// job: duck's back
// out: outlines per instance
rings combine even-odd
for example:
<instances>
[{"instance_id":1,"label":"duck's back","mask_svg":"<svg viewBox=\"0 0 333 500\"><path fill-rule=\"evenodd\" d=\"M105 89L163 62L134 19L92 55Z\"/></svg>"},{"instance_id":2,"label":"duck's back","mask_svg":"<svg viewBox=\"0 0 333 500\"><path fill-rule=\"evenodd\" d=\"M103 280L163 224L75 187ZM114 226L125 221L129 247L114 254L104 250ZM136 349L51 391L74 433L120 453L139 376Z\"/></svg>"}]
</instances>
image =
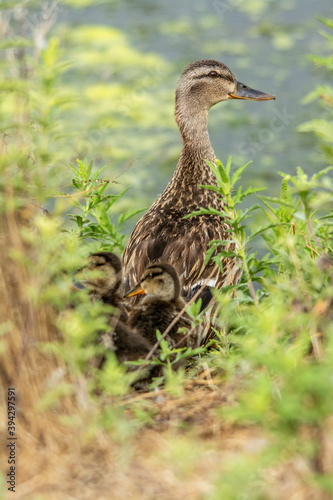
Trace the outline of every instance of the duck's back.
<instances>
[{"instance_id":1,"label":"duck's back","mask_svg":"<svg viewBox=\"0 0 333 500\"><path fill-rule=\"evenodd\" d=\"M180 278L183 287L189 287L197 282L209 281L216 286L225 282L229 269L230 259L223 260L222 264L225 271L222 276L213 259L222 247L215 250L211 257L209 262L205 264L206 251L208 250L210 241L228 239L227 226L218 215L200 215L184 219L190 212L185 208L170 208L167 213L162 210L150 211L141 219L134 229L124 255L124 262L126 269L126 289L130 288L135 284L142 273L148 265L161 260L168 262L174 266Z\"/></svg>"}]
</instances>

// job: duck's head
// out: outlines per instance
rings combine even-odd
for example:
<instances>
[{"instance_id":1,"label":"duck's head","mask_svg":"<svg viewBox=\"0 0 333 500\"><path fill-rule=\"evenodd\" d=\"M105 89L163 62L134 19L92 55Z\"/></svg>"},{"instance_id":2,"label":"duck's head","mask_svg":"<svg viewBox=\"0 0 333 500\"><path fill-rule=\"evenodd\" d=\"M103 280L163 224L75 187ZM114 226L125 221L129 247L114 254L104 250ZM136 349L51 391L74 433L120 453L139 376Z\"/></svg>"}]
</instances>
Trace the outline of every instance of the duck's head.
<instances>
[{"instance_id":1,"label":"duck's head","mask_svg":"<svg viewBox=\"0 0 333 500\"><path fill-rule=\"evenodd\" d=\"M125 297L131 297L136 295L145 294L145 295L167 301L173 301L179 299L180 289L180 281L174 267L167 263L159 263L155 264L152 264L147 267L142 276L139 283L126 294Z\"/></svg>"},{"instance_id":2,"label":"duck's head","mask_svg":"<svg viewBox=\"0 0 333 500\"><path fill-rule=\"evenodd\" d=\"M255 90L238 81L226 65L220 62L213 60L199 60L188 65L182 74L176 92L176 107L181 103L188 102L193 107L203 109L208 111L211 107L219 102L231 99L244 99L260 101L275 99L273 95L261 91Z\"/></svg>"},{"instance_id":3,"label":"duck's head","mask_svg":"<svg viewBox=\"0 0 333 500\"><path fill-rule=\"evenodd\" d=\"M89 289L90 293L95 296L101 298L109 294L114 294L118 289L121 283L121 263L119 258L111 252L102 251L93 254L89 256L87 265L80 270L80 278L82 277L85 287Z\"/></svg>"}]
</instances>

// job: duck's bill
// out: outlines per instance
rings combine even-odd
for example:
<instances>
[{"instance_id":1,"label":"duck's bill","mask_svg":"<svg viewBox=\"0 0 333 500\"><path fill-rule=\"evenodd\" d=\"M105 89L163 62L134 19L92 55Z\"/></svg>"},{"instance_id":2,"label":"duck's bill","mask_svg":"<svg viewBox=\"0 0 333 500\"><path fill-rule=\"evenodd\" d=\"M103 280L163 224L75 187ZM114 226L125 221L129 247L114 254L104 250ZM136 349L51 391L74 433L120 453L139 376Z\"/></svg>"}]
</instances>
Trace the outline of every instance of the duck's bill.
<instances>
[{"instance_id":1,"label":"duck's bill","mask_svg":"<svg viewBox=\"0 0 333 500\"><path fill-rule=\"evenodd\" d=\"M70 285L71 290L76 291L81 290L86 288L85 284L81 283L83 282L74 281L73 283L72 281L71 287Z\"/></svg>"},{"instance_id":2,"label":"duck's bill","mask_svg":"<svg viewBox=\"0 0 333 500\"><path fill-rule=\"evenodd\" d=\"M237 81L236 89L235 92L229 94L229 98L232 99L243 99L261 101L267 100L271 100L275 99L275 96L258 90L253 89L240 82Z\"/></svg>"},{"instance_id":3,"label":"duck's bill","mask_svg":"<svg viewBox=\"0 0 333 500\"><path fill-rule=\"evenodd\" d=\"M127 293L124 296L124 298L134 297L133 296L145 294L145 292L143 288L142 288L140 284L138 284Z\"/></svg>"}]
</instances>

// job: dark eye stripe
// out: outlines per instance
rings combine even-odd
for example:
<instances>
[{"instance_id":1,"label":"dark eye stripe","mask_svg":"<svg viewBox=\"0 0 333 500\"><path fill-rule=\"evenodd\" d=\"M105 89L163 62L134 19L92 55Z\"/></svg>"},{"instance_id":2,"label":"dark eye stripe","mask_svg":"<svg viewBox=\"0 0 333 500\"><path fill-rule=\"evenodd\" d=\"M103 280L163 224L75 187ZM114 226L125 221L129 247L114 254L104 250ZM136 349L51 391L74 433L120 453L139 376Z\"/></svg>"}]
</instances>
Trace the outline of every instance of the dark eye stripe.
<instances>
[{"instance_id":1,"label":"dark eye stripe","mask_svg":"<svg viewBox=\"0 0 333 500\"><path fill-rule=\"evenodd\" d=\"M197 78L195 79L209 78L214 78L221 77L223 76L217 73L216 76L212 77L210 75L210 73L207 74L200 75L194 78Z\"/></svg>"},{"instance_id":2,"label":"dark eye stripe","mask_svg":"<svg viewBox=\"0 0 333 500\"><path fill-rule=\"evenodd\" d=\"M226 80L231 83L234 83L234 80L231 75L227 74L221 74L215 71L211 71L211 72L197 76L196 75L195 79L210 78L222 78ZM210 73L216 73L216 76L211 76Z\"/></svg>"},{"instance_id":3,"label":"dark eye stripe","mask_svg":"<svg viewBox=\"0 0 333 500\"><path fill-rule=\"evenodd\" d=\"M146 274L144 278L143 279L143 280L149 278L154 278L163 274L163 271L159 271L161 272L153 272Z\"/></svg>"}]
</instances>

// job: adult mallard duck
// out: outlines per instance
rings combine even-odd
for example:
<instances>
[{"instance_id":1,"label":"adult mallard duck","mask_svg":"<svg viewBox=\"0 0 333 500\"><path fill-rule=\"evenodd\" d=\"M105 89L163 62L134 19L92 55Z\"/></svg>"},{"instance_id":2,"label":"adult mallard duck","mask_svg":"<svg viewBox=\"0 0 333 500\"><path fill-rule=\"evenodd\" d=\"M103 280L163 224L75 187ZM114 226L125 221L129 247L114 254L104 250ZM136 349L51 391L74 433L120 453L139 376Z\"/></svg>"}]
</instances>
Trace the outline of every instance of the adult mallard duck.
<instances>
[{"instance_id":1,"label":"adult mallard duck","mask_svg":"<svg viewBox=\"0 0 333 500\"><path fill-rule=\"evenodd\" d=\"M227 240L232 238L225 220L217 215L201 215L185 219L183 217L202 207L222 210L224 203L219 194L211 190L204 189L199 185L216 185L215 177L205 160L215 162L216 158L210 142L207 127L209 109L217 103L231 99L247 99L260 101L274 99L274 96L248 87L242 83L238 82L226 65L214 60L199 60L187 66L182 75L176 91L175 115L183 143L183 149L175 172L165 191L135 226L123 254L123 262L126 290L133 286L139 279L146 267L152 263L162 260L174 266L187 293L205 285L219 287L238 282L241 273L233 258L222 259L223 273L212 259L205 266L205 257L209 242L213 240Z\"/></svg>"},{"instance_id":2,"label":"adult mallard duck","mask_svg":"<svg viewBox=\"0 0 333 500\"><path fill-rule=\"evenodd\" d=\"M180 282L174 267L167 263L161 262L148 266L144 272L138 284L125 295L125 297L130 297L143 294L146 295L138 305L133 307L129 314L128 325L151 343L155 345L156 339L156 330L158 329L162 335L172 322L184 307L185 303L180 296ZM171 329L166 339L172 348L179 343L179 347L196 347L200 341L198 327L191 332L191 321L188 315L184 311L179 319ZM180 327L190 330L189 335L184 336L184 332L179 331Z\"/></svg>"}]
</instances>

